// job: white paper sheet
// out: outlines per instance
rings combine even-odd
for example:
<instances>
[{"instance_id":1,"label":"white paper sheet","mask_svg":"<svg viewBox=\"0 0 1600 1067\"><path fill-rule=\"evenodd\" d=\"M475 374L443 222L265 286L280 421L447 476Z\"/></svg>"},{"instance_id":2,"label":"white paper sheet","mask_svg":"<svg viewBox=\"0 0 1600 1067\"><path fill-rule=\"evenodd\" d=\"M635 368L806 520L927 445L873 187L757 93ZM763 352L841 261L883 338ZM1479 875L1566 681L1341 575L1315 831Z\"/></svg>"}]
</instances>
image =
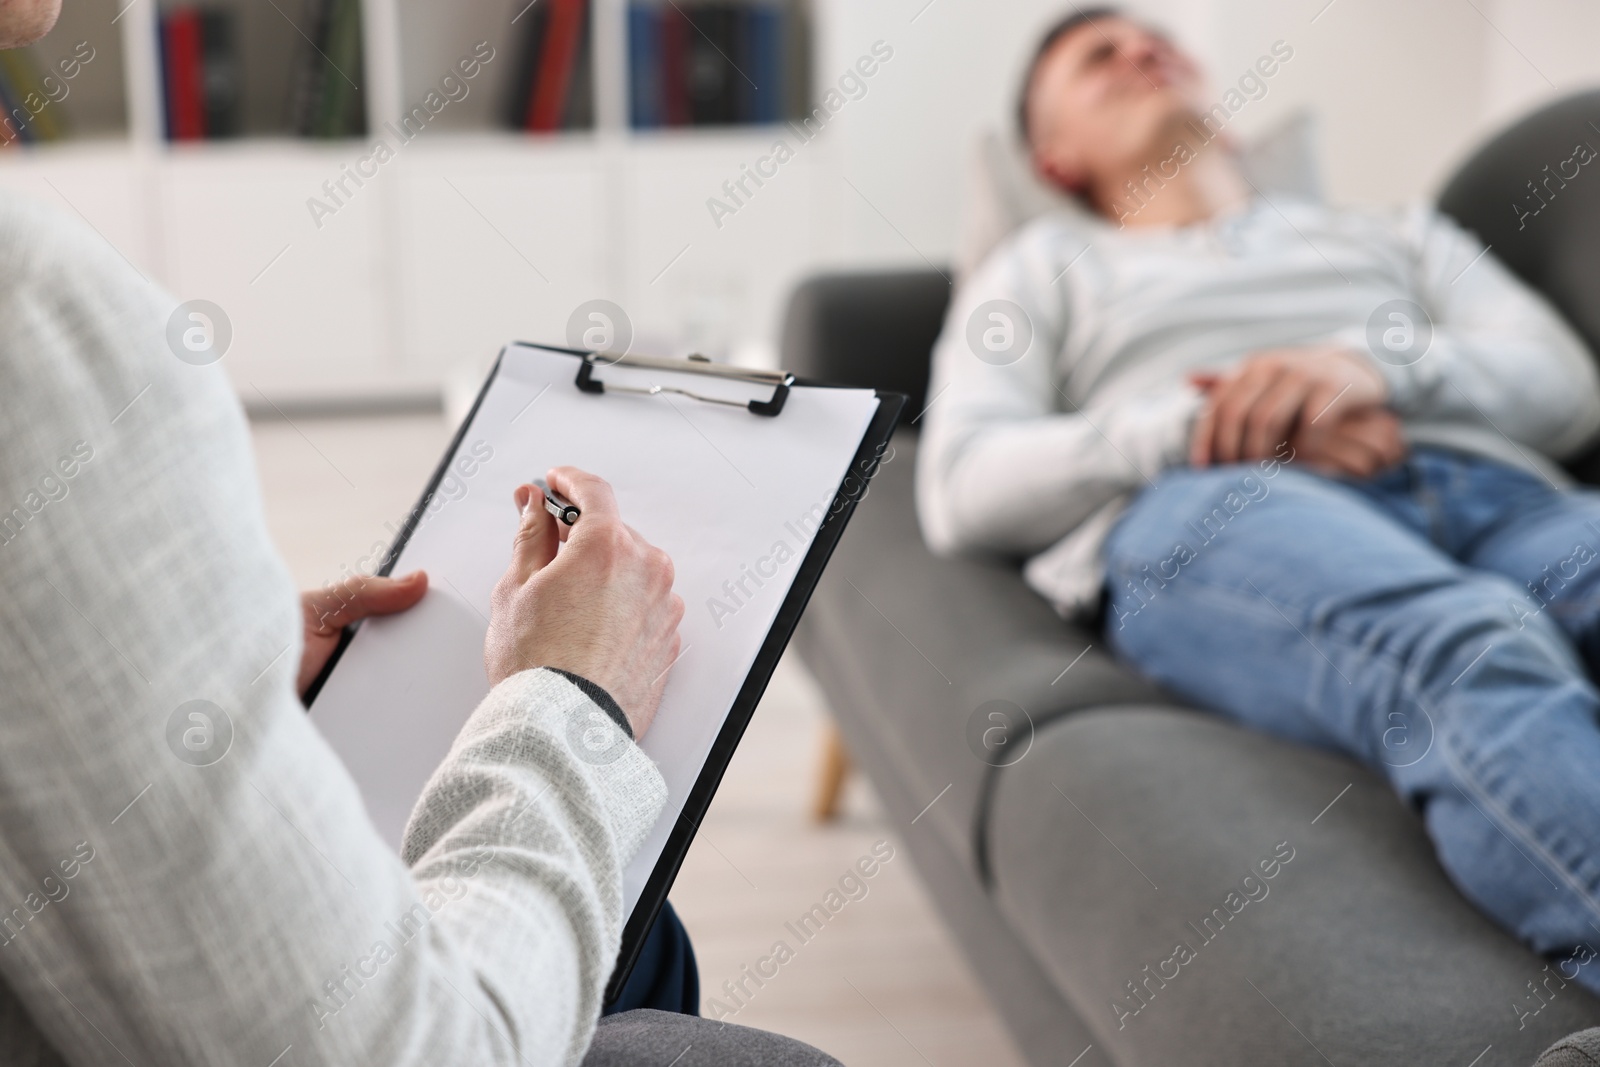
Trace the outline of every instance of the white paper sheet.
<instances>
[{"instance_id":1,"label":"white paper sheet","mask_svg":"<svg viewBox=\"0 0 1600 1067\"><path fill-rule=\"evenodd\" d=\"M511 346L455 457L452 478L409 540L393 573L427 570L431 588L421 604L401 616L368 620L357 633L313 705L312 719L352 772L378 830L397 848L414 802L470 713L489 691L482 655L492 588L508 565L517 516L511 499L514 488L557 465L574 465L605 477L614 486L623 519L674 558L676 590L686 601L681 657L672 670L656 720L641 745L663 771L670 793L669 805L625 874L625 908L631 913L797 572L818 524L841 484L879 402L870 390L795 387L778 418L672 395L584 394L575 388L576 358L525 346ZM766 396L766 386L610 366L595 376L610 383L682 385L702 393L744 399Z\"/></svg>"}]
</instances>

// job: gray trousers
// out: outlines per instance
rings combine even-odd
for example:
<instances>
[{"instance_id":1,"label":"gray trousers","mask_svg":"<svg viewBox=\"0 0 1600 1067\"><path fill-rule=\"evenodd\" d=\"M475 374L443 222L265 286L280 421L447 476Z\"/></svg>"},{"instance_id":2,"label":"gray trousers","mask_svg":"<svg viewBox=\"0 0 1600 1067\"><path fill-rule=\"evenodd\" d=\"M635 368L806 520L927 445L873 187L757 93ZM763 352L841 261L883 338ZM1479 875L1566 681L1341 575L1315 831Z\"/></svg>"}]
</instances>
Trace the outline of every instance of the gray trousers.
<instances>
[{"instance_id":1,"label":"gray trousers","mask_svg":"<svg viewBox=\"0 0 1600 1067\"><path fill-rule=\"evenodd\" d=\"M710 1067L842 1067L839 1061L803 1043L760 1030L701 1018L647 1009L641 1009L601 1018L583 1067Z\"/></svg>"},{"instance_id":2,"label":"gray trousers","mask_svg":"<svg viewBox=\"0 0 1600 1067\"><path fill-rule=\"evenodd\" d=\"M1600 1063L1600 1027L1572 1034L1557 1043L1540 1056L1533 1067L1594 1067Z\"/></svg>"}]
</instances>

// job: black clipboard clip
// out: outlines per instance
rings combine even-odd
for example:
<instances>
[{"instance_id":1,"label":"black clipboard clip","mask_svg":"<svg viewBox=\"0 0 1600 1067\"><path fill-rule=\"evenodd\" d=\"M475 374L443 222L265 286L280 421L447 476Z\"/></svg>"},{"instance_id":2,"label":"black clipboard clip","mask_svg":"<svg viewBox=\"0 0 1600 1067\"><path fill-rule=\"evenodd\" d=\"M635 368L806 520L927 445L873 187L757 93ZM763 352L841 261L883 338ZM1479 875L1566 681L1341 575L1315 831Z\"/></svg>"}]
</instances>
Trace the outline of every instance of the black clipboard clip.
<instances>
[{"instance_id":1,"label":"black clipboard clip","mask_svg":"<svg viewBox=\"0 0 1600 1067\"><path fill-rule=\"evenodd\" d=\"M787 371L737 367L713 362L703 355L693 354L685 359L591 351L582 357L576 380L577 387L583 392L599 394L609 391L651 395L671 393L706 402L746 408L754 414L775 418L781 411L797 378ZM773 386L773 393L769 399L744 402L706 395L679 387L658 385L642 386L610 385L594 377L594 368L615 365L705 375L719 378Z\"/></svg>"}]
</instances>

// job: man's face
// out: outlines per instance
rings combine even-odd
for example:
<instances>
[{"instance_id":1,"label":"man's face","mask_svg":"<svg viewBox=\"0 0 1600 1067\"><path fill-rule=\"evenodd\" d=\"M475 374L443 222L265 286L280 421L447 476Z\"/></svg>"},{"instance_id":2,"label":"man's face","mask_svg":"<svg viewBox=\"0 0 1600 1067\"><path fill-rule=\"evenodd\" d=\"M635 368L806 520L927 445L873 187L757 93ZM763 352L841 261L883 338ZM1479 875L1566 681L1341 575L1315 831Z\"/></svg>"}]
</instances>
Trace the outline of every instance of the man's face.
<instances>
[{"instance_id":1,"label":"man's face","mask_svg":"<svg viewBox=\"0 0 1600 1067\"><path fill-rule=\"evenodd\" d=\"M17 48L31 43L42 37L52 28L59 14L61 0L0 0L0 49Z\"/></svg>"},{"instance_id":2,"label":"man's face","mask_svg":"<svg viewBox=\"0 0 1600 1067\"><path fill-rule=\"evenodd\" d=\"M1165 139L1178 124L1201 109L1202 80L1197 65L1162 35L1122 17L1104 17L1074 29L1056 43L1037 66L1029 90L1030 132L1035 163L1042 175L1075 192L1090 188L1098 179L1123 173L1128 164L1146 159L1156 142Z\"/></svg>"}]
</instances>

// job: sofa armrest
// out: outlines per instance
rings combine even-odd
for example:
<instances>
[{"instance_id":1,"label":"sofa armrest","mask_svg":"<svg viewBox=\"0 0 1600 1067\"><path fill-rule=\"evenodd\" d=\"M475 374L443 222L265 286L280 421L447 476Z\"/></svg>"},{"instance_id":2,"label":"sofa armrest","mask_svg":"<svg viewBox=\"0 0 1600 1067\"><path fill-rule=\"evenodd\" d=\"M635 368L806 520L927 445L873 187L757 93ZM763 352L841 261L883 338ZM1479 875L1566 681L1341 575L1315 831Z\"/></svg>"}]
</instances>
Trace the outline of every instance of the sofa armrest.
<instances>
[{"instance_id":1,"label":"sofa armrest","mask_svg":"<svg viewBox=\"0 0 1600 1067\"><path fill-rule=\"evenodd\" d=\"M1581 182L1563 183L1560 196L1546 202L1530 192L1528 160L1558 164L1574 156L1574 139L1586 140L1593 124L1600 122L1600 90L1591 90L1557 100L1512 124L1473 154L1456 172L1439 195L1438 208L1478 236L1504 264L1547 298L1585 340L1592 354L1600 354L1600 303L1594 299L1600 287L1600 268L1593 253L1600 236L1600 184ZM1579 480L1600 485L1600 440L1565 465Z\"/></svg>"},{"instance_id":2,"label":"sofa armrest","mask_svg":"<svg viewBox=\"0 0 1600 1067\"><path fill-rule=\"evenodd\" d=\"M800 284L790 298L785 315L780 349L782 367L801 376L836 384L899 391L910 398L902 414L902 422L913 421L925 408L931 350L940 332L950 296L950 283L945 275L935 270L836 273L815 276Z\"/></svg>"}]
</instances>

